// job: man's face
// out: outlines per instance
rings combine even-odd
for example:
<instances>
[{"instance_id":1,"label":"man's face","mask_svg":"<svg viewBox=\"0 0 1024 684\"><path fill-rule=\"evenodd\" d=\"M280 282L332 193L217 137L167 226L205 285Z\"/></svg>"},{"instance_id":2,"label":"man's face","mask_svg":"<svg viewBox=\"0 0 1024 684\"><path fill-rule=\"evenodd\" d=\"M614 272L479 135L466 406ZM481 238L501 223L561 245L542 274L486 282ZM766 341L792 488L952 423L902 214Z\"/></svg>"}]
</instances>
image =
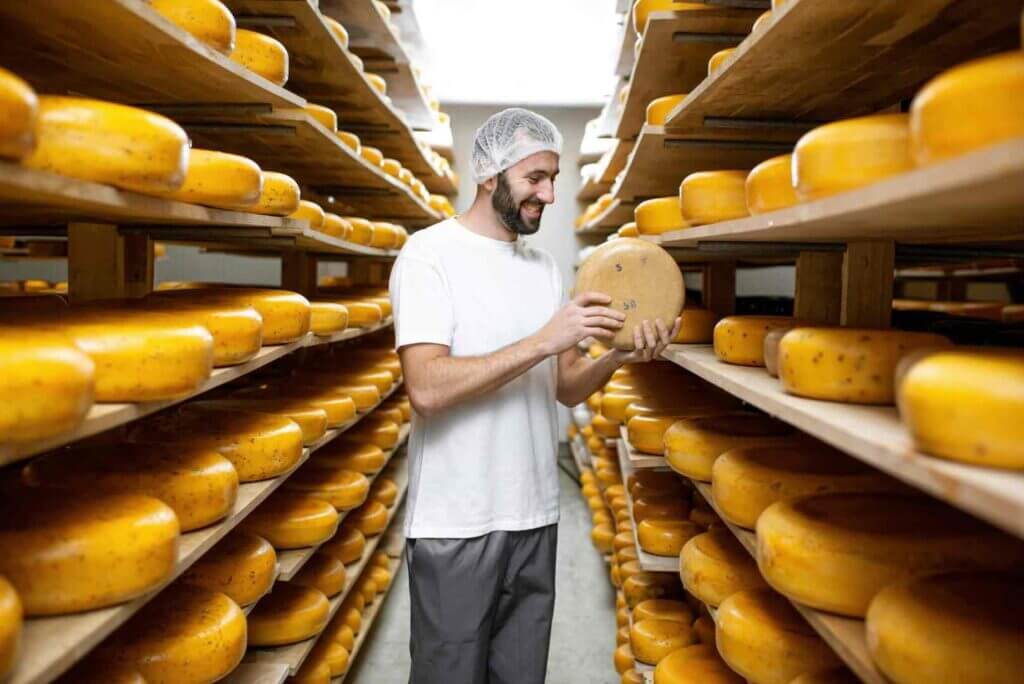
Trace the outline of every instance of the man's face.
<instances>
[{"instance_id":1,"label":"man's face","mask_svg":"<svg viewBox=\"0 0 1024 684\"><path fill-rule=\"evenodd\" d=\"M558 155L552 152L540 152L526 158L497 176L491 200L494 209L502 223L509 231L522 235L530 235L536 233L539 229L544 206L554 202L554 182L559 172L558 165Z\"/></svg>"}]
</instances>

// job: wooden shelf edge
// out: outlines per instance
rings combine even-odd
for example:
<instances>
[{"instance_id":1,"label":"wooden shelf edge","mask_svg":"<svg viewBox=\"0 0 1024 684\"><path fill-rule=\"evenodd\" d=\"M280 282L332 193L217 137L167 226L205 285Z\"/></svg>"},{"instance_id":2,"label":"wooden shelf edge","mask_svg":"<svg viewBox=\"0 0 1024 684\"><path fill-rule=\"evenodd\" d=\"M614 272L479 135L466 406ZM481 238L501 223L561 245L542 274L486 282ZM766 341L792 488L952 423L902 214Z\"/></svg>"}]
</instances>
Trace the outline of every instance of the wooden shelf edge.
<instances>
[{"instance_id":1,"label":"wooden shelf edge","mask_svg":"<svg viewBox=\"0 0 1024 684\"><path fill-rule=\"evenodd\" d=\"M634 522L632 529L632 534L640 568L645 571L673 573L679 573L679 561L678 556L674 557L658 556L647 552L641 548L637 535L636 522L634 517L632 496L626 486L625 496L630 517ZM617 443L618 459L624 482L628 482L629 477L635 472L630 462L628 444L621 438Z\"/></svg>"}]
</instances>

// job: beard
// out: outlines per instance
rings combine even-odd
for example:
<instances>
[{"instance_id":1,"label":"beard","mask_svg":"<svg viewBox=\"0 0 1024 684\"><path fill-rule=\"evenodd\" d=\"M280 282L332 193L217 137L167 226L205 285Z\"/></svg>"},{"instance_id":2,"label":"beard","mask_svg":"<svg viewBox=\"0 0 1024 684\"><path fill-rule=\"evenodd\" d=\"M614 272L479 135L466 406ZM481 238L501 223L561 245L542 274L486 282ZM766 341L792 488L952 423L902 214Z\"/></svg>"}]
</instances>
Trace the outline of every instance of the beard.
<instances>
[{"instance_id":1,"label":"beard","mask_svg":"<svg viewBox=\"0 0 1024 684\"><path fill-rule=\"evenodd\" d=\"M504 173L498 173L497 178L497 185L492 197L492 206L505 228L516 235L531 235L537 232L540 227L541 215L534 220L523 217L521 211L523 205L530 205L537 206L543 212L543 204L536 200L530 199L519 202L515 199Z\"/></svg>"}]
</instances>

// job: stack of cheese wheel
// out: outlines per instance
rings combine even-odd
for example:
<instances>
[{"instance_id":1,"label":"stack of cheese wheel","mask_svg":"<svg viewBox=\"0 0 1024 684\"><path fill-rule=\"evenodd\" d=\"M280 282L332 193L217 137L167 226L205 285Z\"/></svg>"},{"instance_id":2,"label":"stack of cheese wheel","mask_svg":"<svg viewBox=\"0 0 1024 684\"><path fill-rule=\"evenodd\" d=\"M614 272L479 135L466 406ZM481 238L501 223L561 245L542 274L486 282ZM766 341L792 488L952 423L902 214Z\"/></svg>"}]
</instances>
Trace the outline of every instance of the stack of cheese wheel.
<instances>
[{"instance_id":1,"label":"stack of cheese wheel","mask_svg":"<svg viewBox=\"0 0 1024 684\"><path fill-rule=\"evenodd\" d=\"M713 464L721 454L738 447L799 443L800 437L789 425L764 415L753 413L728 413L677 420L664 433L666 464L676 472L686 477L705 482L711 482Z\"/></svg>"},{"instance_id":2,"label":"stack of cheese wheel","mask_svg":"<svg viewBox=\"0 0 1024 684\"><path fill-rule=\"evenodd\" d=\"M761 588L766 586L754 560L727 529L717 528L694 537L687 542L680 554L680 579L688 592L709 606L717 607L727 598L738 591Z\"/></svg>"},{"instance_id":3,"label":"stack of cheese wheel","mask_svg":"<svg viewBox=\"0 0 1024 684\"><path fill-rule=\"evenodd\" d=\"M779 328L788 329L793 327L798 323L790 317L774 316L729 316L719 321L714 328L714 350L717 357L726 363L751 366L765 366L765 337L772 331Z\"/></svg>"},{"instance_id":4,"label":"stack of cheese wheel","mask_svg":"<svg viewBox=\"0 0 1024 684\"><path fill-rule=\"evenodd\" d=\"M747 171L723 170L721 171L707 171L692 173L683 180L679 189L679 208L684 220L691 225L700 225L747 217L745 181L747 176Z\"/></svg>"},{"instance_id":5,"label":"stack of cheese wheel","mask_svg":"<svg viewBox=\"0 0 1024 684\"><path fill-rule=\"evenodd\" d=\"M303 641L321 633L328 623L329 605L327 597L319 590L287 582L276 583L273 591L261 599L249 616L249 644L253 646L279 646Z\"/></svg>"},{"instance_id":6,"label":"stack of cheese wheel","mask_svg":"<svg viewBox=\"0 0 1024 684\"><path fill-rule=\"evenodd\" d=\"M277 573L277 555L272 545L265 539L254 534L240 530L235 530L222 540L186 571L179 581L223 593L242 607L253 604L271 589Z\"/></svg>"},{"instance_id":7,"label":"stack of cheese wheel","mask_svg":"<svg viewBox=\"0 0 1024 684\"><path fill-rule=\"evenodd\" d=\"M1024 563L1024 545L971 517L934 500L920 496L869 494L828 494L778 502L768 507L757 521L758 563L763 576L774 588L801 604L843 615L863 617L872 598L887 584L931 573L960 570L1018 570Z\"/></svg>"}]
</instances>

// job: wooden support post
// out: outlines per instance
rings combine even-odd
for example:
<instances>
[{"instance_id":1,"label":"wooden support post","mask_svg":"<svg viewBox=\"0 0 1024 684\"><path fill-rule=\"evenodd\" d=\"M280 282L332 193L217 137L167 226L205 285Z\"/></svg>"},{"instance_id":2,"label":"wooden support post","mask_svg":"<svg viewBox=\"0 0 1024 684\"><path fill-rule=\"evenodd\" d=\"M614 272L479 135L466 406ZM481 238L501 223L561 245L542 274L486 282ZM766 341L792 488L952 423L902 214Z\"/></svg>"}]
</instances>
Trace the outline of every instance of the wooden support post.
<instances>
[{"instance_id":1,"label":"wooden support post","mask_svg":"<svg viewBox=\"0 0 1024 684\"><path fill-rule=\"evenodd\" d=\"M842 297L842 277L844 254L839 252L800 252L796 264L794 317L801 320L831 325L838 325L841 317Z\"/></svg>"},{"instance_id":2,"label":"wooden support post","mask_svg":"<svg viewBox=\"0 0 1024 684\"><path fill-rule=\"evenodd\" d=\"M708 264L705 268L703 274L702 295L704 307L720 317L728 316L735 312L735 304L736 266L735 261L722 261Z\"/></svg>"},{"instance_id":3,"label":"wooden support post","mask_svg":"<svg viewBox=\"0 0 1024 684\"><path fill-rule=\"evenodd\" d=\"M154 256L152 242L147 235L134 234L125 236L120 234L116 225L87 223L73 223L68 225L68 270L69 296L74 303L99 299L143 296L153 289Z\"/></svg>"},{"instance_id":4,"label":"wooden support post","mask_svg":"<svg viewBox=\"0 0 1024 684\"><path fill-rule=\"evenodd\" d=\"M389 264L384 262L363 260L356 260L349 262L348 271L348 275L354 284L359 285L387 286L390 271Z\"/></svg>"},{"instance_id":5,"label":"wooden support post","mask_svg":"<svg viewBox=\"0 0 1024 684\"><path fill-rule=\"evenodd\" d=\"M296 251L287 251L282 254L282 287L308 296L316 294L318 283L318 263L316 257L306 252Z\"/></svg>"},{"instance_id":6,"label":"wooden support post","mask_svg":"<svg viewBox=\"0 0 1024 684\"><path fill-rule=\"evenodd\" d=\"M848 243L844 258L842 272L842 290L841 325L851 327L884 328L890 327L895 261L894 243L890 241Z\"/></svg>"}]
</instances>

